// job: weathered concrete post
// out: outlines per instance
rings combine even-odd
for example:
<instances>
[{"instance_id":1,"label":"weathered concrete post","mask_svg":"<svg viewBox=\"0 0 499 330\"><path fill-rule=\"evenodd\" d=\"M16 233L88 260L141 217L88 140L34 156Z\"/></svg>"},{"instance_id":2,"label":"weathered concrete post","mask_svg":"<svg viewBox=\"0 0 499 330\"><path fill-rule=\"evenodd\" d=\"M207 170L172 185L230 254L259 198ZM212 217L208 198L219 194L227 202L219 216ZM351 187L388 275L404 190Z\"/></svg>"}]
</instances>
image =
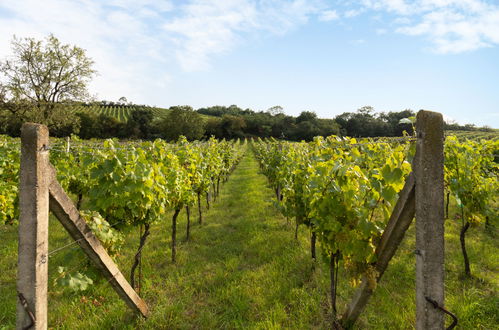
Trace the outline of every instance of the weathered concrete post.
<instances>
[{"instance_id":1,"label":"weathered concrete post","mask_svg":"<svg viewBox=\"0 0 499 330\"><path fill-rule=\"evenodd\" d=\"M429 301L434 301L440 306L444 306L444 180L443 119L441 114L428 111L420 111L417 115L416 128L417 134L416 153L413 170L415 174L416 184L415 198L416 204L416 298L416 330L444 329L444 313L432 305Z\"/></svg>"},{"instance_id":2,"label":"weathered concrete post","mask_svg":"<svg viewBox=\"0 0 499 330\"><path fill-rule=\"evenodd\" d=\"M27 123L22 126L21 133L21 151L19 199L20 208L19 229L17 286L18 295L16 329L26 329L31 325L30 329L47 329L47 289L48 267L48 225L49 203L49 177L48 173L49 155L48 151L49 133L46 126L32 123Z\"/></svg>"}]
</instances>

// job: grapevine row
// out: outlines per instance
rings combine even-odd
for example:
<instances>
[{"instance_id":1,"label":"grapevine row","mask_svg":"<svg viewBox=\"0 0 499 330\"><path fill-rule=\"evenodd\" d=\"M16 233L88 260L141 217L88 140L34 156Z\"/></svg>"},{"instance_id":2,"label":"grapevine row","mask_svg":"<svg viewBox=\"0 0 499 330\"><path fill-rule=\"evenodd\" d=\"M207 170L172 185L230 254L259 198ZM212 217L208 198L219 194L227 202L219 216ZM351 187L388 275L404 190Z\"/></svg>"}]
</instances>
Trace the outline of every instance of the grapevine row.
<instances>
[{"instance_id":1,"label":"grapevine row","mask_svg":"<svg viewBox=\"0 0 499 330\"><path fill-rule=\"evenodd\" d=\"M338 284L338 269L341 264L350 282L355 285L362 277L368 280L370 286L373 290L379 277L374 266L376 259L376 249L406 179L411 170L415 147L410 141L400 143L389 139L375 140L359 140L332 136L325 139L319 137L310 143L293 143L271 140L255 142L253 146L261 168L275 192L279 209L287 219L294 218L296 223L295 238L297 237L298 227L304 225L310 230L311 258L316 258L315 246L317 239L324 255L328 256L331 272L331 298L334 318L336 318L336 292ZM445 178L448 202L450 196L454 196L462 210L463 228L461 232L463 253L465 257L464 234L471 224L480 222L484 219L497 219L497 209L492 206L497 205L498 179L498 167L494 158L499 146L497 141L461 142L450 136L445 143Z\"/></svg>"},{"instance_id":2,"label":"grapevine row","mask_svg":"<svg viewBox=\"0 0 499 330\"><path fill-rule=\"evenodd\" d=\"M62 140L55 140L51 148L51 162L57 171L57 178L66 191L74 195L78 209L110 253L117 252L123 240L123 232L138 227L144 228L131 273L131 285L135 284L135 269L141 261L141 253L153 223L162 222L167 223L166 216L172 212L171 227L171 259L175 263L176 253L176 222L179 212L185 208L190 215L190 208L197 204L200 224L202 219L201 197L207 196L207 201L217 196L221 182L225 181L239 161L245 150L245 145L240 142L219 141L212 139L205 142L197 142L189 143L184 137L175 144L169 144L161 140L122 145L110 139L99 145L76 140L68 151ZM2 188L0 194L0 222L4 224L15 224L18 217L18 200L17 189L19 178L19 140L2 137L0 141L0 183ZM187 231L191 227L189 217Z\"/></svg>"}]
</instances>

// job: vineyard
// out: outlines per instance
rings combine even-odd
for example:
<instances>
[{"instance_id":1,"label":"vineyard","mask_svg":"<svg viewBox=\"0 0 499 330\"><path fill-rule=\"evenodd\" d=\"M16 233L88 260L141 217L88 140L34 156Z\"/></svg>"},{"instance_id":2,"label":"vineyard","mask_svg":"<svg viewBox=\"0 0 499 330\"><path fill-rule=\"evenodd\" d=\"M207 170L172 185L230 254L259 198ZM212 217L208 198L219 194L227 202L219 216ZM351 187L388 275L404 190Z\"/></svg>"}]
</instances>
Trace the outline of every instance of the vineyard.
<instances>
[{"instance_id":1,"label":"vineyard","mask_svg":"<svg viewBox=\"0 0 499 330\"><path fill-rule=\"evenodd\" d=\"M108 279L102 277L54 217L50 218L48 265L48 325L55 328L315 328L355 324L360 328L410 328L415 319L414 292L414 225L410 226L389 266L380 266L380 246L387 228L410 180L416 154L415 137L368 139L353 139L332 136L299 143L271 140L189 142L183 139L172 145L162 141L121 143L117 140L95 141L52 139L47 150L61 188L69 194L82 217L127 278L131 286L148 304L151 312L147 319L134 317L110 288ZM497 236L499 173L497 159L499 140L467 140L450 136L445 139L444 158L446 308L457 316L461 328L489 329L499 323L497 312L498 269ZM0 213L2 269L0 277L0 295L7 298L0 305L0 329L13 327L16 321L17 230L19 226L19 189L21 140L1 136L0 141ZM364 287L374 295L358 320L351 316L351 297ZM124 108L112 113L126 118Z\"/></svg>"},{"instance_id":2,"label":"vineyard","mask_svg":"<svg viewBox=\"0 0 499 330\"><path fill-rule=\"evenodd\" d=\"M486 140L498 140L499 138L499 130L495 129L494 129L490 131L465 131L453 130L449 130L445 132L446 136L454 136L461 140L466 140L464 139L479 141L483 139Z\"/></svg>"},{"instance_id":3,"label":"vineyard","mask_svg":"<svg viewBox=\"0 0 499 330\"><path fill-rule=\"evenodd\" d=\"M78 104L74 105L67 105L68 110L74 113L78 112L89 113L98 115L102 114L108 116L113 117L123 122L125 122L131 117L131 113L136 110L151 110L154 116L158 118L164 118L169 112L169 110L163 108L146 106L138 105L119 105L85 104Z\"/></svg>"}]
</instances>

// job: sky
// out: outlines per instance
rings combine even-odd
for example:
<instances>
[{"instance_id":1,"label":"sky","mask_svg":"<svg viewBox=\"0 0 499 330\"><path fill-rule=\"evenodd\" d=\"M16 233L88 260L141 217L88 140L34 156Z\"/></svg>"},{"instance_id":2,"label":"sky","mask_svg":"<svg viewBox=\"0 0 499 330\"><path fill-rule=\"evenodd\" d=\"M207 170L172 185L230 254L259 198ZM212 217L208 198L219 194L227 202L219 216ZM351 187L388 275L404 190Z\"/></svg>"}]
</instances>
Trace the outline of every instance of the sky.
<instances>
[{"instance_id":1,"label":"sky","mask_svg":"<svg viewBox=\"0 0 499 330\"><path fill-rule=\"evenodd\" d=\"M99 74L92 80L89 90L96 99L116 101L124 95L130 102L166 107L174 105L190 105L196 108L217 105L235 105L256 110L265 110L276 105L282 106L286 114L297 115L302 111L315 111L319 117L328 118L369 105L377 111L430 110L441 112L447 120L499 128L499 0L485 0L272 0L35 0L0 0L0 60L10 57L12 36L42 39L52 33L63 42L84 48Z\"/></svg>"}]
</instances>

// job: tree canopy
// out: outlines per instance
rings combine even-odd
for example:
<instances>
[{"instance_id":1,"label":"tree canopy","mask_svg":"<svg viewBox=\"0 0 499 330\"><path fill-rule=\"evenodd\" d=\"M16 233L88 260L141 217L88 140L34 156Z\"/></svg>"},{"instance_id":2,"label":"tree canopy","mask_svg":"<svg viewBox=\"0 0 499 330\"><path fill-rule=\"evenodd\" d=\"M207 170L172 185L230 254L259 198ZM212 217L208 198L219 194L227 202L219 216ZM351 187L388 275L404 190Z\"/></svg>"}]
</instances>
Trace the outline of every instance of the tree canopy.
<instances>
[{"instance_id":1,"label":"tree canopy","mask_svg":"<svg viewBox=\"0 0 499 330\"><path fill-rule=\"evenodd\" d=\"M85 50L74 45L62 44L52 33L44 40L37 40L33 38L20 38L14 37L12 41L12 56L0 63L0 73L2 78L3 102L17 104L29 104L41 112L43 121L48 121L58 103L70 101L82 101L90 98L87 90L88 84L96 72L93 68L94 63L86 54Z\"/></svg>"}]
</instances>

